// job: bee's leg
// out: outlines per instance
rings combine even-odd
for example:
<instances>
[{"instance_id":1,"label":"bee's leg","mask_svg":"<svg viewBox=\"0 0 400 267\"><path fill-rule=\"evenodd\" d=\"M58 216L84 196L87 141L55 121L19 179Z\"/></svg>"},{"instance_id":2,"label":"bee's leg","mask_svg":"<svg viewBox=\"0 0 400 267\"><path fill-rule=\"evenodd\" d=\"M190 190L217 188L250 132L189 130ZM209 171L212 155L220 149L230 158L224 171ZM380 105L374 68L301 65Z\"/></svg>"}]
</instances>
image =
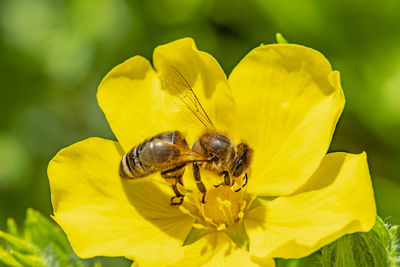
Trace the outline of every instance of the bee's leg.
<instances>
[{"instance_id":1,"label":"bee's leg","mask_svg":"<svg viewBox=\"0 0 400 267\"><path fill-rule=\"evenodd\" d=\"M200 192L201 193L203 194L202 201L202 203L206 203L205 202L206 189L204 184L201 180L200 171L198 164L199 163L193 162L193 172L197 187Z\"/></svg>"},{"instance_id":2,"label":"bee's leg","mask_svg":"<svg viewBox=\"0 0 400 267\"><path fill-rule=\"evenodd\" d=\"M218 187L222 185L231 186L232 186L234 182L231 178L228 172L227 171L223 171L220 175L224 175L224 182L217 185L213 185L216 187Z\"/></svg>"},{"instance_id":3,"label":"bee's leg","mask_svg":"<svg viewBox=\"0 0 400 267\"><path fill-rule=\"evenodd\" d=\"M235 181L231 180L231 178L228 172L227 171L223 171L222 174L224 174L224 184L228 186L232 186L234 182Z\"/></svg>"},{"instance_id":4,"label":"bee's leg","mask_svg":"<svg viewBox=\"0 0 400 267\"><path fill-rule=\"evenodd\" d=\"M171 198L171 205L181 205L183 202L184 198L184 194L181 193L183 192L180 192L177 185L178 183L180 184L182 183L177 182L177 183L172 185L172 188L174 192L176 195Z\"/></svg>"},{"instance_id":5,"label":"bee's leg","mask_svg":"<svg viewBox=\"0 0 400 267\"><path fill-rule=\"evenodd\" d=\"M237 192L238 192L247 185L248 179L247 173L246 172L243 178L244 182L245 181L241 187L234 191Z\"/></svg>"},{"instance_id":6,"label":"bee's leg","mask_svg":"<svg viewBox=\"0 0 400 267\"><path fill-rule=\"evenodd\" d=\"M165 179L168 184L170 184L176 196L172 197L171 200L171 205L181 205L183 202L185 194L184 190L182 176L183 178L185 164L182 165L178 166L177 166L167 170L161 172L161 176Z\"/></svg>"},{"instance_id":7,"label":"bee's leg","mask_svg":"<svg viewBox=\"0 0 400 267\"><path fill-rule=\"evenodd\" d=\"M245 182L242 186L242 187L246 186L248 182L248 177L246 172L244 178Z\"/></svg>"}]
</instances>

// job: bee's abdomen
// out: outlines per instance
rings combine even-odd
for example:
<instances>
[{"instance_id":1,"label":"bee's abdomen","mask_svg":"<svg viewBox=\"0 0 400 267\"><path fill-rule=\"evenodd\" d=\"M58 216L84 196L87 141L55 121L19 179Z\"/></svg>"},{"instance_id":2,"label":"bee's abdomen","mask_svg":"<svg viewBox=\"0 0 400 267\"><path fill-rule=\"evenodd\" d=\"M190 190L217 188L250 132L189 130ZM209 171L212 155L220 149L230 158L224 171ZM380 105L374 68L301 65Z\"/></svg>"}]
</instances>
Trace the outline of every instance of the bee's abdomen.
<instances>
[{"instance_id":1,"label":"bee's abdomen","mask_svg":"<svg viewBox=\"0 0 400 267\"><path fill-rule=\"evenodd\" d=\"M122 178L131 179L142 178L158 171L162 171L173 168L178 165L182 165L182 162L178 161L180 155L179 150L168 144L176 145L187 148L188 146L184 136L178 131L171 131L169 132L164 132L145 140L140 144L134 147L127 153L123 157L120 163L119 173Z\"/></svg>"},{"instance_id":2,"label":"bee's abdomen","mask_svg":"<svg viewBox=\"0 0 400 267\"><path fill-rule=\"evenodd\" d=\"M120 163L120 166L119 173L122 178L131 179L141 178L146 176L157 171L157 169L156 169L151 166L146 165L141 162L139 156L141 149L143 144L139 144L133 148L127 153L124 155Z\"/></svg>"}]
</instances>

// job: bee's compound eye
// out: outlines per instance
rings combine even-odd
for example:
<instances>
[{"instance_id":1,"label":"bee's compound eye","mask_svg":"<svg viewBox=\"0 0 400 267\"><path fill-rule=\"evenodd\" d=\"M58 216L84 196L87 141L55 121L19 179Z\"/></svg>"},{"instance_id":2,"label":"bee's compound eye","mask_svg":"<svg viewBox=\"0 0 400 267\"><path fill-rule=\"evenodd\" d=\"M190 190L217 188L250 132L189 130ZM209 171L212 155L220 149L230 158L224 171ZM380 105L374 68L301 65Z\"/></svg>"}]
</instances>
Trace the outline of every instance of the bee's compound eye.
<instances>
[{"instance_id":1,"label":"bee's compound eye","mask_svg":"<svg viewBox=\"0 0 400 267\"><path fill-rule=\"evenodd\" d=\"M234 162L232 173L232 175L236 177L240 176L243 172L246 166L246 165L242 158L239 158L238 160Z\"/></svg>"},{"instance_id":2,"label":"bee's compound eye","mask_svg":"<svg viewBox=\"0 0 400 267\"><path fill-rule=\"evenodd\" d=\"M231 167L231 171L233 176L237 177L241 175L250 164L252 158L253 152L253 151L247 144L243 143L242 143L237 146L237 155Z\"/></svg>"}]
</instances>

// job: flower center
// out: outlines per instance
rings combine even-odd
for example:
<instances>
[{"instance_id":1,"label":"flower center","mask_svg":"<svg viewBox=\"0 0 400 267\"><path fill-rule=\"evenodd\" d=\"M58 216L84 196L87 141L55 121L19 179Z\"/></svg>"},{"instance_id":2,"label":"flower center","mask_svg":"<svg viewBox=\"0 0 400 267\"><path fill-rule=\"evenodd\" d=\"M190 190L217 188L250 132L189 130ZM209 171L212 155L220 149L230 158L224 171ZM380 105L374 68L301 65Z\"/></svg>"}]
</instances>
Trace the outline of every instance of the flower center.
<instances>
[{"instance_id":1,"label":"flower center","mask_svg":"<svg viewBox=\"0 0 400 267\"><path fill-rule=\"evenodd\" d=\"M217 231L221 231L228 235L238 248L249 250L249 240L245 228L243 219L246 212L248 211L256 197L256 195L246 193L246 188L241 184L237 184L236 180L233 186L227 186L223 184L218 186L210 186L205 195L204 201L202 201L204 195L197 190L188 192L185 196L185 201L178 207L183 213L189 215L195 219L192 229L186 238L183 245L188 245L194 243L205 235Z\"/></svg>"},{"instance_id":2,"label":"flower center","mask_svg":"<svg viewBox=\"0 0 400 267\"><path fill-rule=\"evenodd\" d=\"M187 194L186 196L187 202L184 202L188 205L182 205L179 207L182 212L196 219L196 221L193 226L199 229L217 230L220 231L224 230L235 224L243 218L247 204L246 200L243 199L244 193L243 191L236 192L233 188L223 185L219 185L221 186L210 188L206 193L204 204L193 194Z\"/></svg>"},{"instance_id":3,"label":"flower center","mask_svg":"<svg viewBox=\"0 0 400 267\"><path fill-rule=\"evenodd\" d=\"M215 224L219 225L224 225L228 226L233 224L239 220L239 213L241 210L242 198L241 194L234 192L230 187L224 186L220 186L216 188L211 188L207 193L205 198L205 202L203 205L205 217L212 219Z\"/></svg>"}]
</instances>

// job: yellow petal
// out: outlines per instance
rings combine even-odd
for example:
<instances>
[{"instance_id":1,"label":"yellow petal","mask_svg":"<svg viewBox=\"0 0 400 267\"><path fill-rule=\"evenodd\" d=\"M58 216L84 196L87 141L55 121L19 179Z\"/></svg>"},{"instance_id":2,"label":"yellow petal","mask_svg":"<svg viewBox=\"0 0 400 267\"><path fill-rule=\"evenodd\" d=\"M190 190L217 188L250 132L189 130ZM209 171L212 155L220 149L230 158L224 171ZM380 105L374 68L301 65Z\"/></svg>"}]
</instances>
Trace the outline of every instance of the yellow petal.
<instances>
[{"instance_id":1,"label":"yellow petal","mask_svg":"<svg viewBox=\"0 0 400 267\"><path fill-rule=\"evenodd\" d=\"M186 247L183 258L171 265L172 266L190 266L213 267L227 267L236 266L240 267L245 266L258 266L273 267L275 266L273 258L259 259L254 259L257 261L253 261L253 258L246 250L238 249L227 235L221 232L215 232L204 237L191 245Z\"/></svg>"},{"instance_id":2,"label":"yellow petal","mask_svg":"<svg viewBox=\"0 0 400 267\"><path fill-rule=\"evenodd\" d=\"M254 158L252 164L252 174L249 181L249 191L264 195L286 195L291 193L303 184L315 170L326 153L329 146L336 123L344 106L344 99L337 71L332 71L330 64L324 56L315 50L298 45L288 44L277 44L258 47L245 56L229 77L229 82L238 108L238 118L234 131L241 134L242 138L254 149Z\"/></svg>"},{"instance_id":3,"label":"yellow petal","mask_svg":"<svg viewBox=\"0 0 400 267\"><path fill-rule=\"evenodd\" d=\"M133 146L141 142L148 137L153 136L161 132L174 129L174 127L168 119L168 110L165 109L163 102L165 96L160 89L160 82L155 72L149 62L144 58L137 56L126 61L112 69L105 77L99 86L97 96L99 104L106 116L108 122L119 142L125 151L129 151Z\"/></svg>"},{"instance_id":4,"label":"yellow petal","mask_svg":"<svg viewBox=\"0 0 400 267\"><path fill-rule=\"evenodd\" d=\"M205 52L198 50L194 42L191 38L184 38L165 45L158 46L154 51L153 58L154 66L160 75L164 74L167 68L172 65L183 75L197 96L201 104L213 122L217 130L224 132L228 132L231 128L232 121L235 116L235 107L226 76L219 64L212 56ZM187 126L187 123L192 124L191 120L200 125L192 114L187 109L185 113L189 113L191 119L179 118L185 120ZM186 109L182 105L181 108Z\"/></svg>"},{"instance_id":5,"label":"yellow petal","mask_svg":"<svg viewBox=\"0 0 400 267\"><path fill-rule=\"evenodd\" d=\"M190 145L206 129L185 105L175 92L170 92L163 89L160 79L161 74L157 74L148 61L142 57L135 56L114 68L108 73L99 86L97 97L100 106L105 114L110 126L122 147L127 151L145 139L165 131L180 130L186 137ZM154 54L154 63L157 69L162 73L165 68L171 65L178 69L191 85L202 105L216 127L222 131L229 129L233 115L233 100L228 87L226 77L216 60L208 54L197 49L192 39L183 39L156 48Z\"/></svg>"},{"instance_id":6,"label":"yellow petal","mask_svg":"<svg viewBox=\"0 0 400 267\"><path fill-rule=\"evenodd\" d=\"M75 144L60 151L51 161L48 168L52 201L55 219L66 233L72 247L78 256L85 258L99 255L106 256L127 256L140 262L157 255L159 260L174 262L183 252L181 245L192 225L193 220L179 211L178 207L170 205L170 198L173 194L171 189L165 185L161 179L145 178L141 181L137 182L122 180L118 174L119 163L123 153L119 144L113 141L97 138L91 138Z\"/></svg>"},{"instance_id":7,"label":"yellow petal","mask_svg":"<svg viewBox=\"0 0 400 267\"><path fill-rule=\"evenodd\" d=\"M273 257L292 258L303 257L317 250L327 244L346 234L361 231L369 231L374 224L376 217L376 210L373 192L365 153L359 154L333 153L327 155L309 181L293 196L279 197L271 201L265 201L265 205L257 207L250 211L245 218L245 224L250 238L250 252L260 257Z\"/></svg>"}]
</instances>

